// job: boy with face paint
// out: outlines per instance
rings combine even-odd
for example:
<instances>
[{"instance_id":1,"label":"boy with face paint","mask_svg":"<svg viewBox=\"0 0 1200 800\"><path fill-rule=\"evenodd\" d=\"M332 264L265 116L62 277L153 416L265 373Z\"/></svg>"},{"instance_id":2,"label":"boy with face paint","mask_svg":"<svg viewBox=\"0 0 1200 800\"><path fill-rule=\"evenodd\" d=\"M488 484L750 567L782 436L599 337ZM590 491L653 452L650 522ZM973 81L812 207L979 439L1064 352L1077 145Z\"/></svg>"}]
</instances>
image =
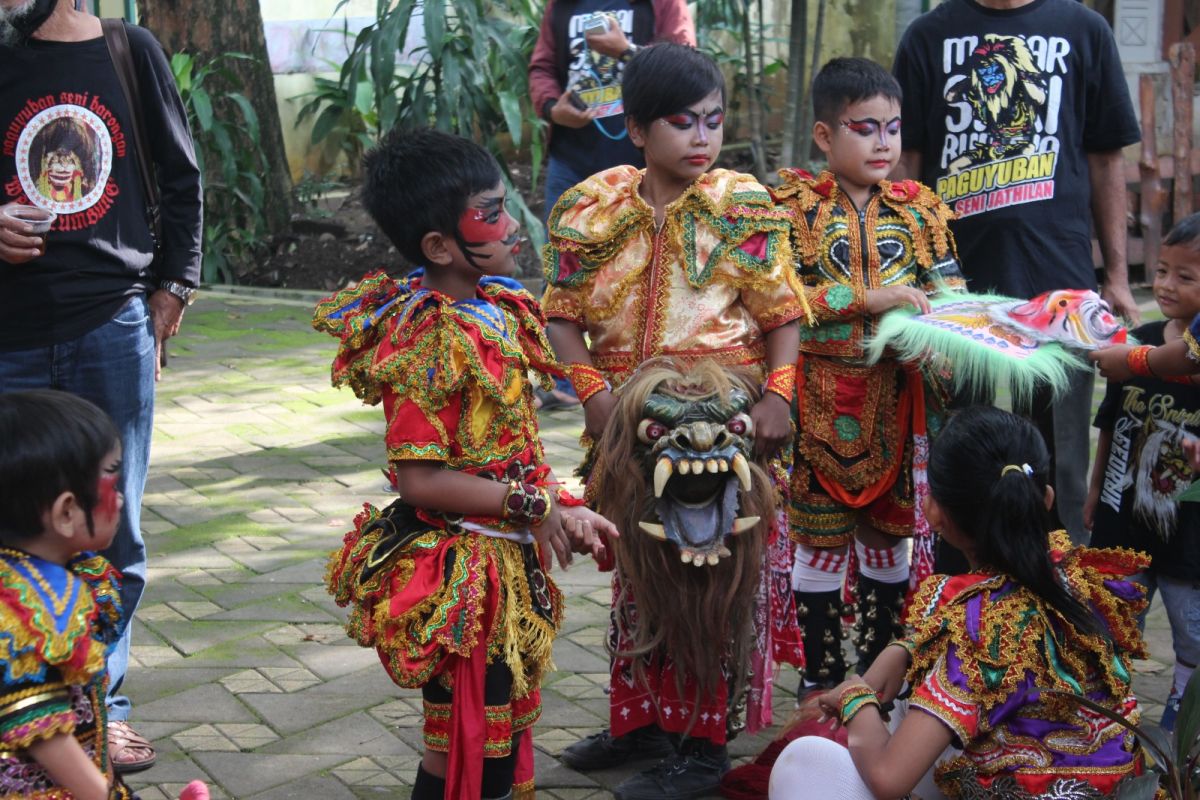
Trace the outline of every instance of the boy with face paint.
<instances>
[{"instance_id":1,"label":"boy with face paint","mask_svg":"<svg viewBox=\"0 0 1200 800\"><path fill-rule=\"evenodd\" d=\"M852 539L859 566L857 644L860 675L901 628L901 608L909 583L907 541L914 528L913 441L924 441L926 397L922 372L889 358L868 367L862 347L877 315L906 304L928 312L927 293L964 287L947 224L953 213L927 188L912 180L893 183L886 179L900 156L900 87L886 69L863 58L836 58L827 63L813 81L814 139L828 158L828 169L816 177L795 168L781 171L783 183L773 194L791 214L797 273L806 286L818 326L802 331L800 349L803 354L797 377L799 414L790 513L797 547L793 577L797 614L804 633L806 667L802 688L840 683L846 669L841 650L841 590Z\"/></svg>"},{"instance_id":2,"label":"boy with face paint","mask_svg":"<svg viewBox=\"0 0 1200 800\"><path fill-rule=\"evenodd\" d=\"M613 394L646 360L664 355L685 366L707 359L754 372L765 385L763 395L750 410L756 450L771 456L790 438L798 323L807 310L792 268L786 213L774 207L766 190L751 176L712 167L721 150L726 99L724 78L712 59L689 47L661 42L640 51L626 68L623 86L627 131L646 158L645 170L624 166L602 171L565 192L550 214L544 262L549 286L544 297L550 338L584 406L587 437L597 440L617 404ZM730 764L725 742L742 728L770 725L770 662L800 658L789 593L773 591L787 579L773 580L772 565L791 559L787 537L775 528L759 574L765 602L754 635L753 676L745 705L726 684L710 696L699 697L692 675L675 675L668 652L646 669L646 681L635 681L632 658L614 658L610 699L610 728L566 748L561 760L579 771L603 769L631 760L664 757L659 764L615 787L619 800L701 797L715 790ZM614 573L614 613L622 613L623 596L637 594L619 568ZM593 479L587 493L604 512L605 488ZM618 653L632 651L624 636L615 643ZM682 586L680 603L693 601Z\"/></svg>"},{"instance_id":3,"label":"boy with face paint","mask_svg":"<svg viewBox=\"0 0 1200 800\"><path fill-rule=\"evenodd\" d=\"M498 165L486 150L461 137L430 130L389 133L365 158L364 206L407 260L426 265L400 281L378 271L318 304L313 326L341 340L333 366L333 384L350 386L367 404L384 404L388 458L401 498L382 510L367 505L329 564L326 584L340 605L352 607L346 632L360 644L376 648L388 674L399 686L423 690L425 751L412 792L414 800L532 796L532 726L540 714L539 687L562 616L562 596L548 574L554 557L565 570L573 551L603 554L597 531L615 537L613 526L559 488L542 455L529 372L544 382L559 371L544 333L544 318L536 300L511 278L519 245L519 225L505 210L505 192Z\"/></svg>"},{"instance_id":4,"label":"boy with face paint","mask_svg":"<svg viewBox=\"0 0 1200 800\"><path fill-rule=\"evenodd\" d=\"M66 800L125 800L136 796L114 772L111 751L96 744L106 729L106 659L117 639L121 616L120 573L99 553L110 545L117 533L124 500L120 487L123 448L113 422L96 404L57 389L0 393L0 545L0 626L6 644L0 648L0 771L4 776L2 797L59 798ZM183 800L208 800L205 784L195 780L182 793Z\"/></svg>"}]
</instances>

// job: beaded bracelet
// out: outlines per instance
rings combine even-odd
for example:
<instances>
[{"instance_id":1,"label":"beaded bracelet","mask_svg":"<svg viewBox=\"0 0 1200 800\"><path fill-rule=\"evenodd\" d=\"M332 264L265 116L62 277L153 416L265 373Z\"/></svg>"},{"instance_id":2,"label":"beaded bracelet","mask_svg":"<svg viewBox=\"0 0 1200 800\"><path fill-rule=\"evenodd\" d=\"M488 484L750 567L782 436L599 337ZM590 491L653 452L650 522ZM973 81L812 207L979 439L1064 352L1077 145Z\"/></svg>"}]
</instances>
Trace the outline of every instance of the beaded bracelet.
<instances>
[{"instance_id":1,"label":"beaded bracelet","mask_svg":"<svg viewBox=\"0 0 1200 800\"><path fill-rule=\"evenodd\" d=\"M546 488L534 484L512 481L505 496L502 509L502 516L505 520L524 525L535 526L541 523L551 510L551 495Z\"/></svg>"},{"instance_id":2,"label":"beaded bracelet","mask_svg":"<svg viewBox=\"0 0 1200 800\"><path fill-rule=\"evenodd\" d=\"M1130 370L1135 376L1142 377L1157 377L1151 368L1148 361L1149 354L1154 348L1149 345L1143 345L1132 348L1128 353L1126 360Z\"/></svg>"},{"instance_id":3,"label":"beaded bracelet","mask_svg":"<svg viewBox=\"0 0 1200 800\"><path fill-rule=\"evenodd\" d=\"M790 404L795 397L796 374L796 368L794 364L790 364L777 367L769 372L764 387L764 391L774 392L786 400Z\"/></svg>"},{"instance_id":4,"label":"beaded bracelet","mask_svg":"<svg viewBox=\"0 0 1200 800\"><path fill-rule=\"evenodd\" d=\"M602 373L592 366L580 363L572 363L564 365L564 370L581 404L586 402L594 395L609 388L607 383Z\"/></svg>"},{"instance_id":5,"label":"beaded bracelet","mask_svg":"<svg viewBox=\"0 0 1200 800\"><path fill-rule=\"evenodd\" d=\"M880 702L875 691L866 685L857 684L844 689L839 698L840 709L839 718L842 725L847 725L854 716L863 708L869 705L874 705L877 709L880 708Z\"/></svg>"}]
</instances>

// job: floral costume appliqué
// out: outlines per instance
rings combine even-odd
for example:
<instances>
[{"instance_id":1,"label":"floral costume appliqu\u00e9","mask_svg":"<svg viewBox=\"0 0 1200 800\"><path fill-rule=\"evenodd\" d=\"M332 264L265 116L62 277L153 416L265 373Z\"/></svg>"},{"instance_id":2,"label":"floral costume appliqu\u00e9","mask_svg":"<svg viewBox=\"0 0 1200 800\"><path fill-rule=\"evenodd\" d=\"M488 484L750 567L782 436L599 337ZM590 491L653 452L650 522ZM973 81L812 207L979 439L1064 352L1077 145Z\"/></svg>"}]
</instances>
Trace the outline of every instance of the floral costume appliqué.
<instances>
[{"instance_id":1,"label":"floral costume appliqu\u00e9","mask_svg":"<svg viewBox=\"0 0 1200 800\"><path fill-rule=\"evenodd\" d=\"M329 563L325 582L339 604L351 608L346 632L362 646L375 647L391 678L402 687L415 688L436 681L452 692L452 703L425 703L424 739L428 749L451 753L451 772L458 757L468 769L480 769L481 757L506 757L513 734L530 729L540 715L540 681L552 665L552 646L562 615L562 596L546 571L530 533L500 518L451 515L415 508L399 501L381 511L367 504ZM442 463L446 468L499 481L537 481L544 470L529 371L545 376L556 370L537 301L514 280L496 277L481 279L475 299L457 301L422 286L420 271L401 283L380 272L318 304L313 326L342 340L332 371L333 385L349 385L364 402L384 404L389 463L419 460ZM504 663L512 673L511 701L504 705L483 705L482 683L487 664ZM518 758L517 789L532 788L532 741L525 735Z\"/></svg>"},{"instance_id":2,"label":"floral costume appliqu\u00e9","mask_svg":"<svg viewBox=\"0 0 1200 800\"><path fill-rule=\"evenodd\" d=\"M901 641L913 657L907 679L914 688L911 706L934 716L952 730L964 753L936 769L937 784L950 800L982 798L1096 798L1109 796L1117 782L1144 769L1136 740L1125 728L1066 699L1041 694L1043 688L1084 695L1135 723L1140 715L1131 687L1131 658L1146 657L1135 619L1146 604L1142 588L1126 578L1149 564L1147 556L1128 550L1073 547L1063 531L1050 534L1048 545L1061 581L1099 617L1101 633L1081 634L1050 605L1003 574L932 575L922 583L909 609L910 638Z\"/></svg>"},{"instance_id":3,"label":"floral costume appliqu\u00e9","mask_svg":"<svg viewBox=\"0 0 1200 800\"><path fill-rule=\"evenodd\" d=\"M861 508L875 527L895 535L910 535L913 525L912 438L924 433L925 383L917 369L889 359L869 366L864 363L864 339L871 334L872 320L865 310L866 290L910 285L925 291L965 288L947 225L953 214L928 188L914 181L880 182L860 212L838 186L831 172L814 177L800 170L782 170L783 184L773 192L780 205L791 212L797 273L808 290L808 300L817 325L801 330L801 360L798 366L797 387L800 413L792 487L791 519L796 540L817 547L834 547L848 543Z\"/></svg>"},{"instance_id":4,"label":"floral costume appliqu\u00e9","mask_svg":"<svg viewBox=\"0 0 1200 800\"><path fill-rule=\"evenodd\" d=\"M0 639L0 672L3 682L0 692L0 798L32 798L36 800L70 800L74 795L53 782L42 766L27 753L30 744L59 735L73 735L91 762L104 774L108 774L105 694L107 689L106 658L116 638L120 612L117 572L104 558L90 553L79 554L64 567L12 549L0 548L0 615L4 615ZM110 790L109 798L124 800L133 795L119 780Z\"/></svg>"},{"instance_id":5,"label":"floral costume appliqu\u00e9","mask_svg":"<svg viewBox=\"0 0 1200 800\"><path fill-rule=\"evenodd\" d=\"M550 240L543 255L548 284L543 303L548 318L571 321L587 333L593 362L614 389L624 383L642 362L664 355L685 366L707 358L725 366L750 369L760 381L765 377L766 332L808 315L801 286L794 275L787 214L773 205L769 193L752 177L720 168L704 174L666 209L662 227L656 225L654 211L638 194L644 171L623 165L596 174L562 195L548 221ZM668 653L647 670L647 686L636 685L628 659L614 658L610 700L611 731L615 737L649 724L721 743L744 723L752 730L771 723L770 700L771 660L800 664L803 658L788 581L792 553L781 524L773 528L760 583L754 675L744 721L727 718L736 700L723 691L692 704L687 676L681 676L682 694ZM590 482L588 496L603 499L603 489ZM621 575L614 573L614 601L621 591ZM617 650L626 649L627 642L612 642Z\"/></svg>"}]
</instances>

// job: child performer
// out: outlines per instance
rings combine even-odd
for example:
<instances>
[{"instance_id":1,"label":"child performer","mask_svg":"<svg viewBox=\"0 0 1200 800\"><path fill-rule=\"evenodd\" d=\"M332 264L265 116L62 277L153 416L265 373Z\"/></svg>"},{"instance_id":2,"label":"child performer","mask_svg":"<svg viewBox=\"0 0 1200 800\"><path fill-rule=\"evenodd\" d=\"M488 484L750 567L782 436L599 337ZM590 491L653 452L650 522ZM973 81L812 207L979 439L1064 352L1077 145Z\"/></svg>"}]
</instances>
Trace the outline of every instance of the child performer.
<instances>
[{"instance_id":1,"label":"child performer","mask_svg":"<svg viewBox=\"0 0 1200 800\"><path fill-rule=\"evenodd\" d=\"M105 745L106 717L106 655L117 638L120 615L119 574L98 552L109 545L117 529L124 500L117 488L121 465L121 445L115 428L105 413L86 400L59 391L39 390L0 394L0 538L0 613L3 633L0 650L0 797L46 800L116 800L134 797L133 793L112 771ZM184 789L183 800L208 800L207 788L197 780Z\"/></svg>"},{"instance_id":2,"label":"child performer","mask_svg":"<svg viewBox=\"0 0 1200 800\"><path fill-rule=\"evenodd\" d=\"M847 546L853 538L858 565L859 673L900 629L901 606L909 584L908 538L914 529L913 438L924 441L926 395L922 373L914 366L887 359L871 366L863 363L864 339L871 334L873 317L903 304L929 311L926 296L942 287L964 288L947 222L953 214L929 189L913 181L893 183L885 179L900 156L900 87L885 69L863 58L836 58L821 68L813 83L814 139L827 157L829 169L816 178L797 170L784 170L776 198L792 212L796 264L818 325L801 331L802 360L797 376L799 419L791 497L793 531L798 543L792 580L806 657L805 685L830 685L842 680L845 670L841 647L841 589L847 566Z\"/></svg>"},{"instance_id":3,"label":"child performer","mask_svg":"<svg viewBox=\"0 0 1200 800\"><path fill-rule=\"evenodd\" d=\"M1126 578L1148 564L1148 557L1128 551L1073 547L1064 530L1046 534L1053 491L1047 484L1050 455L1031 422L992 407L972 407L953 417L933 445L926 507L929 523L966 556L973 571L957 576L933 575L924 581L910 605L911 636L887 646L862 680L853 678L816 699L822 711L847 726L849 749L810 736L798 739L782 752L770 779L772 800L797 797L898 798L908 794L952 742L960 743L964 753L936 767L936 785L949 798L1097 798L1110 796L1117 782L1144 769L1137 741L1126 729L1066 698L1043 693L1048 689L1087 697L1136 724L1140 714L1130 686L1131 660L1145 653L1135 619L1146 604L1141 587ZM879 704L892 701L905 678L913 688L908 712L890 737ZM826 790L825 775L844 788L837 795Z\"/></svg>"},{"instance_id":4,"label":"child performer","mask_svg":"<svg viewBox=\"0 0 1200 800\"><path fill-rule=\"evenodd\" d=\"M647 359L667 355L685 366L703 359L754 370L767 389L751 411L756 450L773 454L790 436L798 318L806 314L801 290L792 272L786 215L774 207L766 190L750 176L711 167L721 149L726 98L724 77L712 59L689 47L663 43L641 50L625 70L623 92L629 137L645 154L646 170L623 166L603 171L566 192L550 214L545 262L549 287L544 298L551 340L584 406L587 434L598 439L616 403L612 393ZM648 669L646 683L634 682L629 658L614 658L610 699L611 729L570 746L562 760L578 770L603 769L634 759L671 753L660 729L689 737L655 768L626 780L615 791L621 799L697 797L714 790L730 764L726 748L732 698L715 696L676 703L693 695L684 675L682 691L676 685L667 655L658 671ZM790 545L776 530L772 558L784 562L778 583L764 579L775 601L761 603L762 616L775 615L760 632L762 646L755 669L759 692L749 702L750 725L769 718L771 657L800 658L784 572L790 564ZM593 483L587 489L603 510L604 490ZM614 605L621 594L621 576L614 574ZM629 651L628 642L618 641L615 652Z\"/></svg>"},{"instance_id":5,"label":"child performer","mask_svg":"<svg viewBox=\"0 0 1200 800\"><path fill-rule=\"evenodd\" d=\"M1183 691L1200 658L1200 639L1187 610L1200 605L1200 592L1194 582L1200 571L1200 505L1175 499L1194 479L1183 445L1200 434L1200 390L1191 377L1161 378L1152 375L1135 356L1135 375L1126 381L1111 380L1094 422L1100 433L1084 517L1085 525L1093 532L1091 544L1096 547L1129 547L1151 555L1151 567L1137 578L1148 587L1149 600L1156 588L1162 592L1169 619L1176 659L1173 684L1162 719L1162 727L1172 731ZM1154 298L1166 319L1145 324L1132 332L1143 348L1182 341L1192 319L1200 312L1200 214L1190 215L1173 228L1163 242L1153 280Z\"/></svg>"},{"instance_id":6,"label":"child performer","mask_svg":"<svg viewBox=\"0 0 1200 800\"><path fill-rule=\"evenodd\" d=\"M428 265L400 282L379 271L318 305L313 326L342 339L333 367L334 385L349 384L363 401L384 404L388 456L401 498L382 511L368 505L329 562L327 585L339 604L352 606L346 631L363 646L374 646L390 676L399 686L423 690L426 749L411 796L416 800L511 797L516 780L518 795L532 794L532 726L540 714L540 680L551 665L551 649L562 615L562 596L548 574L551 548L565 569L571 544L584 549L596 541L593 527L614 536L612 526L561 491L557 492L540 444L529 370L548 376L556 370L537 301L511 278L519 245L517 222L505 211L505 192L497 162L482 147L452 134L421 130L389 133L365 159L364 205L407 260Z\"/></svg>"}]
</instances>

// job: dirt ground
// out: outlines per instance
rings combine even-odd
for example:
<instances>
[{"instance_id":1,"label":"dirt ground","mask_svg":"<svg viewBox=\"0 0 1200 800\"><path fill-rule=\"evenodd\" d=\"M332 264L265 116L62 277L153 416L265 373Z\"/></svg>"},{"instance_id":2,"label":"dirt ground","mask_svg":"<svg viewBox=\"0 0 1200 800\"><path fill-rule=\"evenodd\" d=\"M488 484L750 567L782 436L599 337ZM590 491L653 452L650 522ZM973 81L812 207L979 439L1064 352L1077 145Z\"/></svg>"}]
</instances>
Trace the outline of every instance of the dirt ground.
<instances>
[{"instance_id":1,"label":"dirt ground","mask_svg":"<svg viewBox=\"0 0 1200 800\"><path fill-rule=\"evenodd\" d=\"M361 204L357 185L349 185L317 200L311 212L294 217L290 232L273 242L268 256L238 275L238 282L244 285L333 291L359 279L366 272L380 268L400 273L410 266L373 223ZM537 187L531 187L529 164L516 164L512 168L514 182L536 215L541 216L543 211L543 182L540 175ZM541 275L540 256L533 247L523 247L518 258L522 278ZM728 168L747 170L746 158L742 150L722 155L717 165Z\"/></svg>"}]
</instances>

